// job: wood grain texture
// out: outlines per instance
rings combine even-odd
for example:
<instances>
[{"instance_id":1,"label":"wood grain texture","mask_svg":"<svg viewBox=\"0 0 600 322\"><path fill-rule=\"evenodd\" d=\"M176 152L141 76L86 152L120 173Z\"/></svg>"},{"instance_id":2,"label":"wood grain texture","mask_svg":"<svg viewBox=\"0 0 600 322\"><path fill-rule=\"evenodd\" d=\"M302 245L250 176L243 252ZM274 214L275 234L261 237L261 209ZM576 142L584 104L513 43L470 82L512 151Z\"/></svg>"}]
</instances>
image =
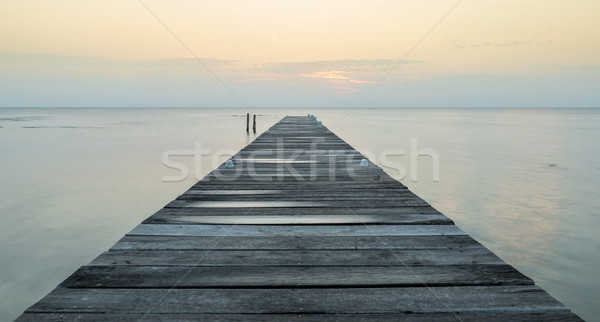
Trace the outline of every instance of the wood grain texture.
<instances>
[{"instance_id":1,"label":"wood grain texture","mask_svg":"<svg viewBox=\"0 0 600 322\"><path fill-rule=\"evenodd\" d=\"M308 313L286 314L160 314L153 313L145 314L115 314L109 313L105 314L93 313L27 313L18 318L16 322L35 321L162 321L291 321L394 321L400 320L408 322L419 321L439 321L443 322L470 321L479 321L500 322L513 321L517 322L534 321L560 322L567 321L583 321L573 313L567 312L537 313L449 313L417 314L407 311L406 313L388 314L320 314Z\"/></svg>"},{"instance_id":2,"label":"wood grain texture","mask_svg":"<svg viewBox=\"0 0 600 322\"><path fill-rule=\"evenodd\" d=\"M393 236L251 236L162 236L144 235L138 236L126 235L111 248L111 250L134 250L138 251L159 250L449 250L471 248L485 248L472 238L466 235Z\"/></svg>"},{"instance_id":3,"label":"wood grain texture","mask_svg":"<svg viewBox=\"0 0 600 322\"><path fill-rule=\"evenodd\" d=\"M64 281L60 286L71 288L170 288L174 286L178 288L255 288L342 287L408 287L421 286L425 287L454 286L533 285L532 281L508 265L472 265L405 266L275 266L209 266L126 266L122 265L106 266L83 266ZM239 263L243 265L243 257Z\"/></svg>"},{"instance_id":4,"label":"wood grain texture","mask_svg":"<svg viewBox=\"0 0 600 322\"><path fill-rule=\"evenodd\" d=\"M92 261L89 265L100 266L126 265L159 266L333 266L393 266L416 265L457 265L480 264L505 264L502 260L484 247L471 247L471 248L416 250L364 250L320 250L207 250L203 251L191 250L182 250L118 251L114 250L105 252Z\"/></svg>"},{"instance_id":5,"label":"wood grain texture","mask_svg":"<svg viewBox=\"0 0 600 322\"><path fill-rule=\"evenodd\" d=\"M357 288L258 289L184 289L180 288L164 289L98 289L58 288L26 311L30 313L86 312L93 313L142 314L148 312L166 314L182 314L199 313L222 314L232 313L261 314L293 313L300 314L305 312L335 314L342 313L372 314L401 313L425 314L454 312L461 313L539 313L568 312L568 309L536 286L453 286L455 287Z\"/></svg>"},{"instance_id":6,"label":"wood grain texture","mask_svg":"<svg viewBox=\"0 0 600 322\"><path fill-rule=\"evenodd\" d=\"M389 224L420 225L432 224L433 225L453 225L452 221L443 215L439 214L410 214L388 215L331 215L327 216L309 215L247 215L243 216L237 215L192 215L173 215L154 215L143 222L146 224L224 224L247 225L312 225L316 224L339 225Z\"/></svg>"},{"instance_id":7,"label":"wood grain texture","mask_svg":"<svg viewBox=\"0 0 600 322\"><path fill-rule=\"evenodd\" d=\"M436 235L465 235L465 233L457 227L453 225L363 225L341 226L336 225L328 226L321 225L281 226L247 225L180 225L158 224L140 224L127 234L130 235L175 236L413 236Z\"/></svg>"}]
</instances>

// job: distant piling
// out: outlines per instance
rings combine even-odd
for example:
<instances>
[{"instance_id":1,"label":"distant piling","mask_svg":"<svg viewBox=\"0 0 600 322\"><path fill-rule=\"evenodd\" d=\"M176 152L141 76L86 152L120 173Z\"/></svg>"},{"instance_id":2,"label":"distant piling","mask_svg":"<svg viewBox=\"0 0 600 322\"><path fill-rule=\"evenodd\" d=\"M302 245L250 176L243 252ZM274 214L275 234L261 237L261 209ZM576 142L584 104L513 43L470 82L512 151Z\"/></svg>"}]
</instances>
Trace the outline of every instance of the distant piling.
<instances>
[{"instance_id":1,"label":"distant piling","mask_svg":"<svg viewBox=\"0 0 600 322\"><path fill-rule=\"evenodd\" d=\"M256 133L256 114L253 114L253 132Z\"/></svg>"},{"instance_id":2,"label":"distant piling","mask_svg":"<svg viewBox=\"0 0 600 322\"><path fill-rule=\"evenodd\" d=\"M249 113L247 113L246 122L246 132L249 132Z\"/></svg>"}]
</instances>

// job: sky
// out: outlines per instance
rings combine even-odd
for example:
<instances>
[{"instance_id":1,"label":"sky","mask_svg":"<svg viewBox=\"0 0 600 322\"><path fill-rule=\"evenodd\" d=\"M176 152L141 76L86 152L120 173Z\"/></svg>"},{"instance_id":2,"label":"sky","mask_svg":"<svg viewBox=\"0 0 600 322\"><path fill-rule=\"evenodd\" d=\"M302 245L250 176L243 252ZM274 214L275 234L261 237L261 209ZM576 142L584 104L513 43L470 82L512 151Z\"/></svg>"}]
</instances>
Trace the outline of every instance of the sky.
<instances>
[{"instance_id":1,"label":"sky","mask_svg":"<svg viewBox=\"0 0 600 322\"><path fill-rule=\"evenodd\" d=\"M358 1L352 0L304 1L90 0L8 0L0 2L0 107L398 107L600 107L600 0L432 0Z\"/></svg>"}]
</instances>

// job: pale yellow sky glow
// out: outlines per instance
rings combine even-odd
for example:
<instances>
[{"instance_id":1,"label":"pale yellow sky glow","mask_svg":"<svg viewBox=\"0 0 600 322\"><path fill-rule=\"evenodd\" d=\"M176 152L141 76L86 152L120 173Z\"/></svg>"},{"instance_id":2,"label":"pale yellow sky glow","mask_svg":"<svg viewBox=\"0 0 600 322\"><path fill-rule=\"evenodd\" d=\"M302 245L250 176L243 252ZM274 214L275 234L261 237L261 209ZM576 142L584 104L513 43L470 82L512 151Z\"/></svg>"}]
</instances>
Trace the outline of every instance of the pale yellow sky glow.
<instances>
[{"instance_id":1,"label":"pale yellow sky glow","mask_svg":"<svg viewBox=\"0 0 600 322\"><path fill-rule=\"evenodd\" d=\"M324 106L349 104L376 83L410 51L405 63L398 66L382 84L382 91L392 91L395 84L405 89L416 85L411 102L428 91L435 92L445 88L443 82L470 75L463 86L480 85L484 74L489 81L488 91L507 82L506 77L514 77L523 84L550 78L556 80L549 87L560 87L561 79L589 81L597 80L600 68L600 34L600 1L517 0L463 1L411 52L412 47L456 4L456 0L408 1L168 1L144 0L145 4L199 57L223 80L249 95L258 87L268 90L281 86L288 88L288 100L311 93L323 98ZM17 86L25 86L24 77L31 77L32 83L41 78L72 73L93 79L101 84L111 78L129 77L132 82L145 78L170 79L171 84L198 77L200 82L210 82L210 76L183 45L137 0L82 1L78 0L48 1L19 0L1 2L0 9L0 67L5 74L18 75L22 82ZM580 86L588 105L598 105L598 96L587 92L588 86ZM350 89L342 93L326 80L342 82ZM535 96L514 102L515 107L537 101ZM374 100L373 105L394 105L394 97L388 97L386 102ZM286 98L281 95L265 105L278 105ZM551 105L552 100L545 97L538 105ZM190 96L189 105L204 104ZM468 97L463 97L457 105L468 103ZM15 104L22 102L13 94ZM5 76L2 84L12 81ZM317 98L309 104L319 104ZM163 104L169 103L166 95Z\"/></svg>"}]
</instances>

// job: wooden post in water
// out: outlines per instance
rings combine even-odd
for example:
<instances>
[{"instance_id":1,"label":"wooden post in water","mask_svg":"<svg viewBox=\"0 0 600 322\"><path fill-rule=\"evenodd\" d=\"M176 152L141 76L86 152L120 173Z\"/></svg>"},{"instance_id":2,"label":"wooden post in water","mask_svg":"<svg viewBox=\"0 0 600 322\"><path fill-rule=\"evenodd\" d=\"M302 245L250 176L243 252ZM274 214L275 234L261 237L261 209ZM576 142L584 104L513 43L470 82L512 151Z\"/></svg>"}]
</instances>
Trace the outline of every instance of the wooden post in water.
<instances>
[{"instance_id":1,"label":"wooden post in water","mask_svg":"<svg viewBox=\"0 0 600 322\"><path fill-rule=\"evenodd\" d=\"M246 122L246 131L249 132L249 113L247 113Z\"/></svg>"},{"instance_id":2,"label":"wooden post in water","mask_svg":"<svg viewBox=\"0 0 600 322\"><path fill-rule=\"evenodd\" d=\"M256 114L254 114L253 117L253 132L256 133Z\"/></svg>"}]
</instances>

